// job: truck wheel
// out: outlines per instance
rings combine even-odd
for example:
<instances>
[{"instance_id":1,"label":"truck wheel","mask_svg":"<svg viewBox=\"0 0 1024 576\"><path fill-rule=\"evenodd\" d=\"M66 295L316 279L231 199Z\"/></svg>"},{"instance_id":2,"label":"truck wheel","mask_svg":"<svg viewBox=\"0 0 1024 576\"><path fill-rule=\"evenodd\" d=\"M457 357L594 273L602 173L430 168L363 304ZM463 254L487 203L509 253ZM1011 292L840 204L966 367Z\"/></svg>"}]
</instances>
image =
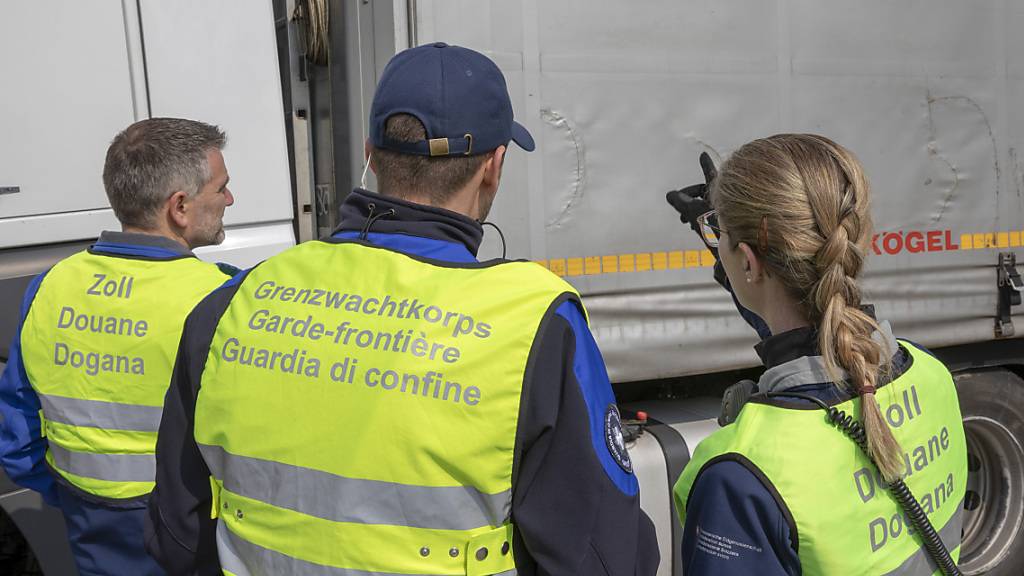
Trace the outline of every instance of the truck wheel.
<instances>
[{"instance_id":1,"label":"truck wheel","mask_svg":"<svg viewBox=\"0 0 1024 576\"><path fill-rule=\"evenodd\" d=\"M960 559L961 570L968 575L1017 576L1024 574L1024 380L1012 372L1002 369L987 369L955 374L955 378L966 435L968 458L968 479L964 507L963 536Z\"/></svg>"},{"instance_id":2,"label":"truck wheel","mask_svg":"<svg viewBox=\"0 0 1024 576\"><path fill-rule=\"evenodd\" d=\"M0 510L0 574L16 576L44 576L29 546L15 524L4 512Z\"/></svg>"}]
</instances>

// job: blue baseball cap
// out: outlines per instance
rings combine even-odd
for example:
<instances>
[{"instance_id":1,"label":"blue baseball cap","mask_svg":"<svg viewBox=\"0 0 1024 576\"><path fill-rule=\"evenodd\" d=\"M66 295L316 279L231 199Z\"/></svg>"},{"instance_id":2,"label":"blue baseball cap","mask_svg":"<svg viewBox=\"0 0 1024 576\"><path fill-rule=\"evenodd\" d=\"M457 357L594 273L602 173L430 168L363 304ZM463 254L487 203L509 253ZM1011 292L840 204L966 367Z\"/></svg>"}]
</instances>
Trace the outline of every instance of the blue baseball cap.
<instances>
[{"instance_id":1,"label":"blue baseball cap","mask_svg":"<svg viewBox=\"0 0 1024 576\"><path fill-rule=\"evenodd\" d=\"M528 152L534 150L536 144L527 129L513 119L513 112L504 76L494 62L481 53L462 47L438 42L405 50L394 56L387 65L377 86L370 112L370 140L375 147L402 153L429 156L449 156L483 154L512 141ZM385 134L386 121L395 114L408 114L417 117L426 129L427 139L417 142L405 142L388 139Z\"/></svg>"}]
</instances>

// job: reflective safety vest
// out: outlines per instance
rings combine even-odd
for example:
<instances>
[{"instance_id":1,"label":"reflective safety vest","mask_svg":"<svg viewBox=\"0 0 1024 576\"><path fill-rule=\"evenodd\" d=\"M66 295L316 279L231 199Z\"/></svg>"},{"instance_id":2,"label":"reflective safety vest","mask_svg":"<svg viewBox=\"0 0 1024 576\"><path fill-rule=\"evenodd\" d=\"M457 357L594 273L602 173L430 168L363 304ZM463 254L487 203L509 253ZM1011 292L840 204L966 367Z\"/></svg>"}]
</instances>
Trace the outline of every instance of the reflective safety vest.
<instances>
[{"instance_id":1,"label":"reflective safety vest","mask_svg":"<svg viewBox=\"0 0 1024 576\"><path fill-rule=\"evenodd\" d=\"M207 357L196 406L195 437L212 474L220 562L227 575L395 574L470 575L515 574L510 515L519 403L536 334L560 303L579 296L568 284L533 262L505 262L459 264L426 260L352 240L310 241L264 262L247 274L220 320Z\"/></svg>"},{"instance_id":2,"label":"reflective safety vest","mask_svg":"<svg viewBox=\"0 0 1024 576\"><path fill-rule=\"evenodd\" d=\"M723 460L733 460L750 469L775 496L788 520L804 575L930 575L938 572L903 512L882 483L877 470L856 444L828 421L823 410L778 397L752 401L743 407L736 421L702 441L673 489L680 521L685 524L686 504L695 480L707 466ZM941 362L910 344L900 343L913 356L910 368L889 384L878 389L876 396L883 414L905 454L905 481L954 557L959 558L963 502L966 491L967 469L966 444L957 395L950 373ZM697 527L696 546L700 552L727 556L745 554L744 544ZM861 421L859 397L836 406Z\"/></svg>"},{"instance_id":3,"label":"reflective safety vest","mask_svg":"<svg viewBox=\"0 0 1024 576\"><path fill-rule=\"evenodd\" d=\"M44 277L28 311L21 334L21 346L27 375L42 404L43 435L48 438L47 463L66 481L85 492L107 499L125 499L145 495L153 490L155 474L155 445L164 399L186 315L205 296L228 279L216 266L189 256L171 259L139 259L83 251L58 263Z\"/></svg>"}]
</instances>

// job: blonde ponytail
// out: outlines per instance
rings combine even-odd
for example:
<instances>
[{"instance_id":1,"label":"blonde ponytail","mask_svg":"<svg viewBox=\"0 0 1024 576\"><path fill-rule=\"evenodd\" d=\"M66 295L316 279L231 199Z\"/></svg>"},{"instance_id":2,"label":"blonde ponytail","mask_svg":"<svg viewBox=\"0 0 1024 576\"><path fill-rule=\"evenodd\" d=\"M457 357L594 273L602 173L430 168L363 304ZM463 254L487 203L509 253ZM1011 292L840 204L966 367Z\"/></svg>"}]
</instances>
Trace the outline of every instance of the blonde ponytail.
<instances>
[{"instance_id":1,"label":"blonde ponytail","mask_svg":"<svg viewBox=\"0 0 1024 576\"><path fill-rule=\"evenodd\" d=\"M863 423L870 452L886 482L898 479L904 471L903 452L884 418L874 394L880 375L887 375L892 352L871 337L880 328L869 315L860 310L861 294L857 279L861 272L871 234L869 187L858 161L850 152L828 139L817 135L783 134L749 143L740 149L723 165L712 187L712 200L732 243L744 242L757 250L771 274L777 274L792 296L800 302L808 319L817 326L820 352L835 384L850 388L861 397ZM840 368L848 373L849 381L843 382Z\"/></svg>"}]
</instances>

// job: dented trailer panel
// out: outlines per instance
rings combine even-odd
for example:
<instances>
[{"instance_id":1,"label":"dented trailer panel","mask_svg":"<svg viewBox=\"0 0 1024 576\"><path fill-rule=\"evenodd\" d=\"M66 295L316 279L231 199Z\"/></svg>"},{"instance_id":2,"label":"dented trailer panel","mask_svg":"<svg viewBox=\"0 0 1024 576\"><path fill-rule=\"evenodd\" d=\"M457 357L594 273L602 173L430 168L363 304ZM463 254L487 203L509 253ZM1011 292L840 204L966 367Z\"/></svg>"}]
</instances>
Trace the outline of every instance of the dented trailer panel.
<instances>
[{"instance_id":1,"label":"dented trailer panel","mask_svg":"<svg viewBox=\"0 0 1024 576\"><path fill-rule=\"evenodd\" d=\"M876 232L866 278L866 296L900 336L934 347L993 339L997 296L995 268L1000 251L1024 256L1024 175L1019 158L1024 132L1024 37L1011 32L1024 28L1024 4L1006 1L822 2L818 0L654 0L638 3L597 0L496 1L416 0L410 26L414 43L442 40L482 50L494 58L508 77L516 114L538 139L538 153L511 152L492 218L504 230L510 255L540 261L581 290L613 380L619 383L756 366L755 335L738 316L727 294L712 282L710 254L664 202L664 192L702 179L696 159L705 150L720 160L748 140L780 132L819 132L852 149L861 159L873 184ZM500 255L498 242L487 240L483 256Z\"/></svg>"}]
</instances>

